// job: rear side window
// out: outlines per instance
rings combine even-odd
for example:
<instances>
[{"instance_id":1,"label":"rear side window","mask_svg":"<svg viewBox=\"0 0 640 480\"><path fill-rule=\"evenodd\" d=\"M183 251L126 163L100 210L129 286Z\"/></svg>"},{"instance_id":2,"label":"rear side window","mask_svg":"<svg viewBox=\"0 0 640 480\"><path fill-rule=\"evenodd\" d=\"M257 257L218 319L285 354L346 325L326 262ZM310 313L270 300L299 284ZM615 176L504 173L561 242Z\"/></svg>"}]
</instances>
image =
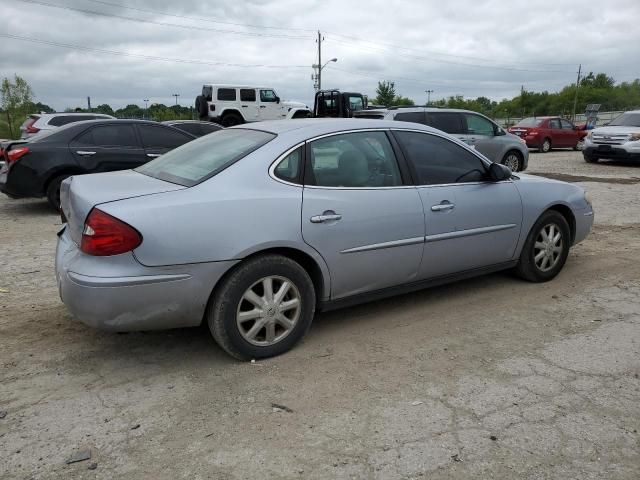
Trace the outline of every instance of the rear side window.
<instances>
[{"instance_id":1,"label":"rear side window","mask_svg":"<svg viewBox=\"0 0 640 480\"><path fill-rule=\"evenodd\" d=\"M274 173L276 177L289 182L299 183L300 172L302 164L302 157L303 147L300 147L289 154L278 164L274 170Z\"/></svg>"},{"instance_id":2,"label":"rear side window","mask_svg":"<svg viewBox=\"0 0 640 480\"><path fill-rule=\"evenodd\" d=\"M222 130L214 135L206 136L183 145L136 169L140 173L162 180L186 186L193 186L213 176L267 143L276 136L271 133L246 129L236 129Z\"/></svg>"},{"instance_id":3,"label":"rear side window","mask_svg":"<svg viewBox=\"0 0 640 480\"><path fill-rule=\"evenodd\" d=\"M394 120L399 121L411 122L415 123L426 124L426 117L424 112L402 112L395 115Z\"/></svg>"},{"instance_id":4,"label":"rear side window","mask_svg":"<svg viewBox=\"0 0 640 480\"><path fill-rule=\"evenodd\" d=\"M83 145L90 145L106 147L139 147L133 126L131 125L105 125L92 128L86 131L73 141L74 144Z\"/></svg>"},{"instance_id":5,"label":"rear side window","mask_svg":"<svg viewBox=\"0 0 640 480\"><path fill-rule=\"evenodd\" d=\"M560 123L559 119L552 119L550 120L549 121L549 128L554 129L560 129Z\"/></svg>"},{"instance_id":6,"label":"rear side window","mask_svg":"<svg viewBox=\"0 0 640 480\"><path fill-rule=\"evenodd\" d=\"M395 131L394 133L407 157L414 167L418 176L418 184L423 185L449 184L479 181L486 179L486 168L484 164L479 158L453 142L438 136L429 134L404 131Z\"/></svg>"},{"instance_id":7,"label":"rear side window","mask_svg":"<svg viewBox=\"0 0 640 480\"><path fill-rule=\"evenodd\" d=\"M182 123L180 124L171 125L173 127L191 134L197 136L202 136L203 132L200 124L194 123Z\"/></svg>"},{"instance_id":8,"label":"rear side window","mask_svg":"<svg viewBox=\"0 0 640 480\"><path fill-rule=\"evenodd\" d=\"M427 115L428 125L450 134L461 134L465 132L461 115L457 113L445 112L429 112Z\"/></svg>"},{"instance_id":9,"label":"rear side window","mask_svg":"<svg viewBox=\"0 0 640 480\"><path fill-rule=\"evenodd\" d=\"M103 117L98 117L91 115L62 115L54 117L49 120L48 124L54 126L62 126L70 123L87 120L94 120Z\"/></svg>"},{"instance_id":10,"label":"rear side window","mask_svg":"<svg viewBox=\"0 0 640 480\"><path fill-rule=\"evenodd\" d=\"M217 99L223 101L235 101L236 99L236 89L230 88L219 88L217 91Z\"/></svg>"},{"instance_id":11,"label":"rear side window","mask_svg":"<svg viewBox=\"0 0 640 480\"><path fill-rule=\"evenodd\" d=\"M244 102L252 102L256 101L256 91L253 89L240 89L240 100Z\"/></svg>"},{"instance_id":12,"label":"rear side window","mask_svg":"<svg viewBox=\"0 0 640 480\"><path fill-rule=\"evenodd\" d=\"M193 138L179 131L159 126L143 125L138 125L139 131L141 135L143 146L146 148L175 148L188 142Z\"/></svg>"}]
</instances>

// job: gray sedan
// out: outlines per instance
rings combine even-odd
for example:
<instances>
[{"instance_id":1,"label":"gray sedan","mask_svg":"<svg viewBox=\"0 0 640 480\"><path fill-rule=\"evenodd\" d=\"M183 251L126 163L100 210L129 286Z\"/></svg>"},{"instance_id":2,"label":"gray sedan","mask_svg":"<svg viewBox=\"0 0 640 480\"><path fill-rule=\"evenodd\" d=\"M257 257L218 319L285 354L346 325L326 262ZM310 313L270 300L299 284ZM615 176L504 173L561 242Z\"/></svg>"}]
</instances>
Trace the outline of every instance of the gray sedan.
<instances>
[{"instance_id":1,"label":"gray sedan","mask_svg":"<svg viewBox=\"0 0 640 480\"><path fill-rule=\"evenodd\" d=\"M524 279L535 282L551 281L563 267L571 246L586 238L594 220L591 204L580 186L520 174L515 177L506 166L491 162L463 142L430 127L383 120L321 119L264 122L223 130L186 144L135 170L71 177L62 184L62 208L66 223L58 236L56 274L61 298L74 316L90 326L117 331L196 326L206 321L217 343L239 360L279 355L293 347L309 329L315 312L375 299L498 270L513 269Z\"/></svg>"}]
</instances>

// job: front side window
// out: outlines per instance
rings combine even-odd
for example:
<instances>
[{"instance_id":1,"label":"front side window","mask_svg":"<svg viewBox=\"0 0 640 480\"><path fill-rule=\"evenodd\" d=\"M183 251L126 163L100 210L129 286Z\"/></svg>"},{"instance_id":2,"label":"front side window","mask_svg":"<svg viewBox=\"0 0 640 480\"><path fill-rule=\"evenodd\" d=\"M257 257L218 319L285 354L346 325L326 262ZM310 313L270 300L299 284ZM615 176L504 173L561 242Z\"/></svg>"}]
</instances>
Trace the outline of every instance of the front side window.
<instances>
[{"instance_id":1,"label":"front side window","mask_svg":"<svg viewBox=\"0 0 640 480\"><path fill-rule=\"evenodd\" d=\"M467 129L468 134L473 134L487 136L493 136L495 133L494 124L487 119L478 115L469 114L465 114L466 123Z\"/></svg>"},{"instance_id":2,"label":"front side window","mask_svg":"<svg viewBox=\"0 0 640 480\"><path fill-rule=\"evenodd\" d=\"M457 113L447 112L430 112L427 117L428 119L428 125L450 134L461 134L465 133L465 128L464 128L461 115Z\"/></svg>"},{"instance_id":3,"label":"front side window","mask_svg":"<svg viewBox=\"0 0 640 480\"><path fill-rule=\"evenodd\" d=\"M253 89L240 89L240 100L243 102L255 102L256 100L256 91Z\"/></svg>"},{"instance_id":4,"label":"front side window","mask_svg":"<svg viewBox=\"0 0 640 480\"><path fill-rule=\"evenodd\" d=\"M395 156L385 132L379 131L358 132L336 135L320 139L310 143L311 162L311 172L307 182L318 186L355 188L396 186L403 184Z\"/></svg>"},{"instance_id":5,"label":"front side window","mask_svg":"<svg viewBox=\"0 0 640 480\"><path fill-rule=\"evenodd\" d=\"M398 121L402 121L415 123L426 124L426 117L424 112L402 112L395 115L394 120Z\"/></svg>"},{"instance_id":6,"label":"front side window","mask_svg":"<svg viewBox=\"0 0 640 480\"><path fill-rule=\"evenodd\" d=\"M86 131L77 138L73 143L79 145L89 145L105 147L139 147L133 126L131 125L105 125L92 128Z\"/></svg>"},{"instance_id":7,"label":"front side window","mask_svg":"<svg viewBox=\"0 0 640 480\"><path fill-rule=\"evenodd\" d=\"M146 148L175 148L188 142L193 139L193 138L179 131L164 127L147 125L138 125L139 130L142 140L143 146Z\"/></svg>"},{"instance_id":8,"label":"front side window","mask_svg":"<svg viewBox=\"0 0 640 480\"><path fill-rule=\"evenodd\" d=\"M236 89L232 88L219 88L217 91L217 99L221 101L235 101L236 99Z\"/></svg>"},{"instance_id":9,"label":"front side window","mask_svg":"<svg viewBox=\"0 0 640 480\"><path fill-rule=\"evenodd\" d=\"M572 123L566 120L562 119L559 121L561 121L562 129L571 130L573 130L574 127Z\"/></svg>"},{"instance_id":10,"label":"front side window","mask_svg":"<svg viewBox=\"0 0 640 480\"><path fill-rule=\"evenodd\" d=\"M272 90L260 90L260 101L263 102L276 102L277 97L274 91Z\"/></svg>"},{"instance_id":11,"label":"front side window","mask_svg":"<svg viewBox=\"0 0 640 480\"><path fill-rule=\"evenodd\" d=\"M348 101L349 109L352 111L357 111L364 110L364 105L363 98L360 96L350 96L348 97Z\"/></svg>"},{"instance_id":12,"label":"front side window","mask_svg":"<svg viewBox=\"0 0 640 480\"><path fill-rule=\"evenodd\" d=\"M213 176L267 143L276 136L271 133L246 129L229 129L220 131L214 135L207 135L179 147L136 169L140 173L162 180L186 186L192 186Z\"/></svg>"},{"instance_id":13,"label":"front side window","mask_svg":"<svg viewBox=\"0 0 640 480\"><path fill-rule=\"evenodd\" d=\"M274 173L276 177L286 181L298 183L302 162L302 152L303 146L295 150L288 155L278 164L274 170Z\"/></svg>"},{"instance_id":14,"label":"front side window","mask_svg":"<svg viewBox=\"0 0 640 480\"><path fill-rule=\"evenodd\" d=\"M417 174L419 185L453 184L458 183L475 182L485 180L487 171L485 164L476 156L450 140L432 134L403 131L395 131L394 134L403 149L408 160L412 163Z\"/></svg>"}]
</instances>

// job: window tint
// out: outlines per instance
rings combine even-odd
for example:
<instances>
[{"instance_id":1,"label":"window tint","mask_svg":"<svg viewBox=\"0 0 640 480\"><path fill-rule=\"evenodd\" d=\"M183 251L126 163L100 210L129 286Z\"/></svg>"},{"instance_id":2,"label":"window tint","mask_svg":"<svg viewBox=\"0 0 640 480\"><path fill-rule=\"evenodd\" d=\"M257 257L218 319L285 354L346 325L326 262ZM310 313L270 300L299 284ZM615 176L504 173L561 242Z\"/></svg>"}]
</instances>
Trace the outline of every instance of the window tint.
<instances>
[{"instance_id":1,"label":"window tint","mask_svg":"<svg viewBox=\"0 0 640 480\"><path fill-rule=\"evenodd\" d=\"M433 135L413 132L397 131L394 133L402 147L407 157L414 167L418 176L418 183L422 185L447 184L480 181L485 179L486 169L484 164L479 158L458 145L446 139Z\"/></svg>"},{"instance_id":2,"label":"window tint","mask_svg":"<svg viewBox=\"0 0 640 480\"><path fill-rule=\"evenodd\" d=\"M640 127L640 113L630 112L632 113L624 113L620 115L610 122L609 123L610 126L633 126Z\"/></svg>"},{"instance_id":3,"label":"window tint","mask_svg":"<svg viewBox=\"0 0 640 480\"><path fill-rule=\"evenodd\" d=\"M443 112L429 112L427 115L429 125L435 128L451 134L460 134L465 132L462 121L462 117L459 113Z\"/></svg>"},{"instance_id":4,"label":"window tint","mask_svg":"<svg viewBox=\"0 0 640 480\"><path fill-rule=\"evenodd\" d=\"M566 129L573 130L573 124L566 120L562 119L560 120L562 127L562 129Z\"/></svg>"},{"instance_id":5,"label":"window tint","mask_svg":"<svg viewBox=\"0 0 640 480\"><path fill-rule=\"evenodd\" d=\"M274 170L275 176L286 181L298 183L300 169L302 162L302 146L288 155L278 164Z\"/></svg>"},{"instance_id":6,"label":"window tint","mask_svg":"<svg viewBox=\"0 0 640 480\"><path fill-rule=\"evenodd\" d=\"M98 117L90 115L62 115L51 118L48 124L54 126L62 126L71 123L79 121L90 120L94 120L102 117Z\"/></svg>"},{"instance_id":7,"label":"window tint","mask_svg":"<svg viewBox=\"0 0 640 480\"><path fill-rule=\"evenodd\" d=\"M138 125L139 131L141 135L143 146L146 148L175 148L188 142L193 139L192 138L179 131L159 126L143 125Z\"/></svg>"},{"instance_id":8,"label":"window tint","mask_svg":"<svg viewBox=\"0 0 640 480\"><path fill-rule=\"evenodd\" d=\"M131 125L105 125L92 128L84 132L81 136L74 140L74 144L90 145L106 147L139 147L133 126Z\"/></svg>"},{"instance_id":9,"label":"window tint","mask_svg":"<svg viewBox=\"0 0 640 480\"><path fill-rule=\"evenodd\" d=\"M560 123L558 119L551 119L549 122L549 128L554 129L559 129L560 127Z\"/></svg>"},{"instance_id":10,"label":"window tint","mask_svg":"<svg viewBox=\"0 0 640 480\"><path fill-rule=\"evenodd\" d=\"M314 141L310 146L312 171L308 182L319 186L336 187L380 187L401 185L402 181L396 160L388 138L384 132L374 131L352 133L332 136Z\"/></svg>"},{"instance_id":11,"label":"window tint","mask_svg":"<svg viewBox=\"0 0 640 480\"><path fill-rule=\"evenodd\" d=\"M541 125L543 121L542 119L532 118L534 117L527 117L529 118L525 118L519 122L514 126L519 127L537 127Z\"/></svg>"},{"instance_id":12,"label":"window tint","mask_svg":"<svg viewBox=\"0 0 640 480\"><path fill-rule=\"evenodd\" d=\"M236 90L232 88L219 88L217 91L217 98L218 100L227 101L235 101L236 99Z\"/></svg>"},{"instance_id":13,"label":"window tint","mask_svg":"<svg viewBox=\"0 0 640 480\"><path fill-rule=\"evenodd\" d=\"M274 91L272 90L260 90L260 98L261 102L276 102L276 95Z\"/></svg>"},{"instance_id":14,"label":"window tint","mask_svg":"<svg viewBox=\"0 0 640 480\"><path fill-rule=\"evenodd\" d=\"M494 124L487 119L483 117L477 115L469 114L465 114L464 116L466 120L467 132L469 134L473 134L487 136L494 136L495 132L494 128Z\"/></svg>"},{"instance_id":15,"label":"window tint","mask_svg":"<svg viewBox=\"0 0 640 480\"><path fill-rule=\"evenodd\" d=\"M173 150L150 162L136 169L140 173L159 179L186 186L192 186L215 175L227 167L273 139L275 135L270 133L245 129L222 130L214 135L206 136L188 143L181 147Z\"/></svg>"},{"instance_id":16,"label":"window tint","mask_svg":"<svg viewBox=\"0 0 640 480\"><path fill-rule=\"evenodd\" d=\"M204 134L202 130L201 125L197 123L179 123L170 126L174 126L173 127L191 134L197 136L201 136Z\"/></svg>"},{"instance_id":17,"label":"window tint","mask_svg":"<svg viewBox=\"0 0 640 480\"><path fill-rule=\"evenodd\" d=\"M244 102L251 102L256 101L256 91L253 89L240 89L240 100Z\"/></svg>"},{"instance_id":18,"label":"window tint","mask_svg":"<svg viewBox=\"0 0 640 480\"><path fill-rule=\"evenodd\" d=\"M403 112L395 114L394 120L399 121L411 122L416 123L426 124L426 117L424 112Z\"/></svg>"}]
</instances>

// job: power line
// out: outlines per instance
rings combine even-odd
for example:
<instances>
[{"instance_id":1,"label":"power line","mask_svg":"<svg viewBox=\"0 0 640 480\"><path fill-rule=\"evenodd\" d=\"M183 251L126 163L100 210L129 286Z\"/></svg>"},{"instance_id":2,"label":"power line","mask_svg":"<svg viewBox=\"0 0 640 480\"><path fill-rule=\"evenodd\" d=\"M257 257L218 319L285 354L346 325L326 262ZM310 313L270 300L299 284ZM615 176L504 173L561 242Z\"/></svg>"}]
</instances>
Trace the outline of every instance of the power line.
<instances>
[{"instance_id":1,"label":"power line","mask_svg":"<svg viewBox=\"0 0 640 480\"><path fill-rule=\"evenodd\" d=\"M166 13L156 10L133 7L124 4L108 2L100 0L85 0L93 3L117 7L144 13L148 13L184 19L220 24L253 28L296 31L305 32L315 32L315 30L311 29L288 27L280 27L261 25L246 24L217 20L211 18L195 17L183 15Z\"/></svg>"},{"instance_id":2,"label":"power line","mask_svg":"<svg viewBox=\"0 0 640 480\"><path fill-rule=\"evenodd\" d=\"M216 66L241 67L248 68L308 68L308 65L278 65L256 64L247 64L207 61L166 57L155 56L119 51L102 49L58 42L30 37L0 33L0 37L8 38L59 47L76 50L120 56L138 58L149 60L189 64Z\"/></svg>"},{"instance_id":3,"label":"power line","mask_svg":"<svg viewBox=\"0 0 640 480\"><path fill-rule=\"evenodd\" d=\"M306 36L262 33L250 32L236 31L186 25L142 19L107 13L61 5L54 4L37 0L17 0L25 3L34 4L55 8L78 12L92 15L115 18L129 21L169 27L212 32L228 34L257 37L286 38L287 39L310 39Z\"/></svg>"}]
</instances>

